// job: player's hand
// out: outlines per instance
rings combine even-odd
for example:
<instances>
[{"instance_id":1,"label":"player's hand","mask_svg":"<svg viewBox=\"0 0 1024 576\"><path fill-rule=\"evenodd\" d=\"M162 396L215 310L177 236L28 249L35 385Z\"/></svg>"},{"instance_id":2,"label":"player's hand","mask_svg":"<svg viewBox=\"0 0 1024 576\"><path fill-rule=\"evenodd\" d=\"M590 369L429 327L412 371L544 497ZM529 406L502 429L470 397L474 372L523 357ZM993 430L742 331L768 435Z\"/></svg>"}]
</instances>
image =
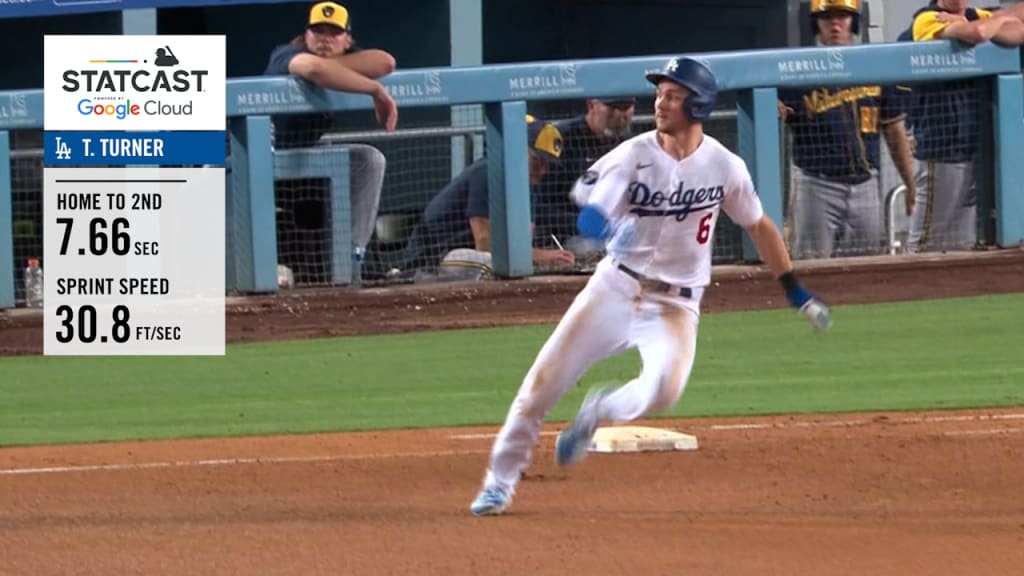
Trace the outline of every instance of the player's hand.
<instances>
[{"instance_id":1,"label":"player's hand","mask_svg":"<svg viewBox=\"0 0 1024 576\"><path fill-rule=\"evenodd\" d=\"M814 330L821 332L827 331L831 325L831 314L829 309L825 303L813 296L799 309L801 314L805 316Z\"/></svg>"},{"instance_id":2,"label":"player's hand","mask_svg":"<svg viewBox=\"0 0 1024 576\"><path fill-rule=\"evenodd\" d=\"M378 89L373 95L374 105L377 121L383 125L388 132L393 132L396 128L398 117L397 105L394 100L384 87L380 84Z\"/></svg>"},{"instance_id":3,"label":"player's hand","mask_svg":"<svg viewBox=\"0 0 1024 576\"><path fill-rule=\"evenodd\" d=\"M784 121L788 119L788 116L795 112L793 108L787 106L780 100L777 101L778 113L779 117Z\"/></svg>"},{"instance_id":4,"label":"player's hand","mask_svg":"<svg viewBox=\"0 0 1024 576\"><path fill-rule=\"evenodd\" d=\"M549 249L536 249L533 254L535 263L542 264L546 264L558 266L570 267L575 264L575 255L567 250Z\"/></svg>"},{"instance_id":5,"label":"player's hand","mask_svg":"<svg viewBox=\"0 0 1024 576\"><path fill-rule=\"evenodd\" d=\"M791 280L786 288L786 296L791 305L799 311L809 322L814 330L821 332L828 330L831 325L831 314L829 308L824 302L804 288L800 283L790 276Z\"/></svg>"},{"instance_id":6,"label":"player's hand","mask_svg":"<svg viewBox=\"0 0 1024 576\"><path fill-rule=\"evenodd\" d=\"M912 215L914 207L916 203L916 189L911 189L909 188L905 191L904 196L906 214L908 217Z\"/></svg>"}]
</instances>

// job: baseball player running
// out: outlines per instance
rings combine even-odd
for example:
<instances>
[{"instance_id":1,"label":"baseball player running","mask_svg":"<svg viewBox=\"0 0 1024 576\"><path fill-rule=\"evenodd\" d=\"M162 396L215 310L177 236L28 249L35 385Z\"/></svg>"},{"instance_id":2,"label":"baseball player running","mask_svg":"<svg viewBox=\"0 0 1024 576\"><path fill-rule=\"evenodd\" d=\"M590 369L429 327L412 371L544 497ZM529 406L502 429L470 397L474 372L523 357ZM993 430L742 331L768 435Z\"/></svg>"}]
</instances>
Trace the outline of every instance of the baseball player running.
<instances>
[{"instance_id":1,"label":"baseball player running","mask_svg":"<svg viewBox=\"0 0 1024 576\"><path fill-rule=\"evenodd\" d=\"M975 161L979 146L978 118L981 97L971 79L921 85L914 89L911 113L917 145L914 153L919 161L917 196L908 239L908 248L912 251L922 251L972 248L977 241L977 193L975 183ZM993 12L968 7L968 0L934 0L916 12L910 28L900 36L900 40L927 41L939 39L955 39L970 45L990 41L1008 45L1021 45L1024 41L1024 10L1017 6Z\"/></svg>"},{"instance_id":2,"label":"baseball player running","mask_svg":"<svg viewBox=\"0 0 1024 576\"><path fill-rule=\"evenodd\" d=\"M883 211L879 190L880 131L884 133L892 158L907 188L906 213L910 215L915 195L914 166L898 92L904 88L876 86L825 86L779 90L779 111L793 135L793 216L795 237L792 248L793 258L832 258L835 238L839 235L838 250L846 254L877 254L881 249ZM860 0L812 0L810 13L811 27L821 46L849 46L859 30Z\"/></svg>"},{"instance_id":3,"label":"baseball player running","mask_svg":"<svg viewBox=\"0 0 1024 576\"><path fill-rule=\"evenodd\" d=\"M690 58L673 58L662 72L646 75L657 88L655 103L656 129L627 140L598 160L575 184L572 194L581 210L576 224L583 235L604 241L608 253L550 336L524 379L495 442L481 492L469 508L474 515L500 515L509 505L522 471L527 467L544 418L556 402L597 362L631 348L638 348L644 368L638 377L616 389L599 389L589 392L572 424L558 435L555 460L562 466L579 461L589 448L595 430L601 422L626 422L673 407L683 392L694 361L701 296L710 279L712 236L721 209L747 230L763 259L781 282L788 300L820 330L830 327L829 309L796 280L783 240L775 224L764 213L744 162L703 131L702 121L711 114L717 95L717 83L709 68Z\"/></svg>"}]
</instances>

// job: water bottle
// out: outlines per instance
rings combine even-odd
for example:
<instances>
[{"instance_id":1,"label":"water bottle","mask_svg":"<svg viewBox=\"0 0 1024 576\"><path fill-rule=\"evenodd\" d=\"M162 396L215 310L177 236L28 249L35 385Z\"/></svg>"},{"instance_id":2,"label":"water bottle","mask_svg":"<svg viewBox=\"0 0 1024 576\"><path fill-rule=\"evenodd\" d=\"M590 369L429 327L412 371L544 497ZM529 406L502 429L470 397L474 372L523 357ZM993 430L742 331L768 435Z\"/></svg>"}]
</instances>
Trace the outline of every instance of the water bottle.
<instances>
[{"instance_id":1,"label":"water bottle","mask_svg":"<svg viewBox=\"0 0 1024 576\"><path fill-rule=\"evenodd\" d=\"M277 268L279 288L294 288L294 276L293 272L289 267L279 264Z\"/></svg>"},{"instance_id":2,"label":"water bottle","mask_svg":"<svg viewBox=\"0 0 1024 576\"><path fill-rule=\"evenodd\" d=\"M357 287L361 286L362 278L362 266L364 258L364 250L360 247L355 247L352 256L352 286Z\"/></svg>"},{"instance_id":3,"label":"water bottle","mask_svg":"<svg viewBox=\"0 0 1024 576\"><path fill-rule=\"evenodd\" d=\"M25 270L24 285L25 283L25 297L26 307L33 308L42 308L44 291L43 280L43 272L39 264L39 260L31 257L28 261L28 266Z\"/></svg>"}]
</instances>

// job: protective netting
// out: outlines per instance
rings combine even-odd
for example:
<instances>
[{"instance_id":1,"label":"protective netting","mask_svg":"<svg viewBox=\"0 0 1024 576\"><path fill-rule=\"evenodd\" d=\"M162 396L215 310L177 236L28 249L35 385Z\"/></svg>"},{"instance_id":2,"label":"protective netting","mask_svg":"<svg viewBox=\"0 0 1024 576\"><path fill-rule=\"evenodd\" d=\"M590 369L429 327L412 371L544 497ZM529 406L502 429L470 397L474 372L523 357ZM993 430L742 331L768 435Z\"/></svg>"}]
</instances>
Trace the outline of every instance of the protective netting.
<instances>
[{"instance_id":1,"label":"protective netting","mask_svg":"<svg viewBox=\"0 0 1024 576\"><path fill-rule=\"evenodd\" d=\"M45 271L46 264L43 260L43 199L42 190L43 174L42 131L15 131L10 133L11 139L12 220L15 291L16 306L24 305L25 289L24 275L28 259L37 258Z\"/></svg>"},{"instance_id":2,"label":"protective netting","mask_svg":"<svg viewBox=\"0 0 1024 576\"><path fill-rule=\"evenodd\" d=\"M789 89L778 92L785 120L787 189L787 234L794 259L873 255L882 253L970 249L986 238L979 234L977 173L982 151L981 129L987 113L981 87L971 80L960 82L891 86L854 86Z\"/></svg>"},{"instance_id":3,"label":"protective netting","mask_svg":"<svg viewBox=\"0 0 1024 576\"><path fill-rule=\"evenodd\" d=\"M364 248L361 275L363 282L385 282L436 279L440 264L451 251L480 247L471 227L471 213L480 214L480 196L474 187L486 186L486 139L481 106L466 106L432 111L419 120L403 117L402 128L394 134L353 130L342 124L319 139L304 138L303 147L347 148L354 171L351 178L353 242L356 249ZM531 206L534 225L533 247L542 254L562 246L578 254L575 266L535 259L536 273L587 272L601 255L599 249L574 237L577 208L568 197L575 179L597 158L628 137L653 128L652 103L641 100L629 113L633 121L611 138L600 137L608 123L593 120L586 101L531 103L528 109L541 122L554 122L564 139L561 161L531 187ZM331 234L330 183L323 179L280 179L275 183L279 262L293 272L296 285L330 284ZM727 218L721 218L714 249L715 262L732 262L742 258L741 232ZM707 122L707 131L731 148L736 149L736 114L724 109ZM360 205L360 198L373 198L382 166L383 178L376 215L371 205ZM365 244L360 243L361 230L372 233ZM373 214L372 228L360 223Z\"/></svg>"}]
</instances>

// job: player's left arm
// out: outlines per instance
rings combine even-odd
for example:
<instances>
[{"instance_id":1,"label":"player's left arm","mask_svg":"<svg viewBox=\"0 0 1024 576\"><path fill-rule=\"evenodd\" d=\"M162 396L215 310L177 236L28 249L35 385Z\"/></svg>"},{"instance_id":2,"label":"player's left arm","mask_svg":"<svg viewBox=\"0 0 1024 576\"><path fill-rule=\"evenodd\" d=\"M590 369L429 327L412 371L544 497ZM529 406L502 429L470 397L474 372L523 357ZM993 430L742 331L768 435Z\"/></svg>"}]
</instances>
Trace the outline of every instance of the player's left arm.
<instances>
[{"instance_id":1,"label":"player's left arm","mask_svg":"<svg viewBox=\"0 0 1024 576\"><path fill-rule=\"evenodd\" d=\"M762 215L754 224L745 227L762 259L782 286L790 304L808 319L814 329L821 331L827 330L831 325L831 315L828 306L805 288L796 276L782 236L774 222L766 215Z\"/></svg>"},{"instance_id":2,"label":"player's left arm","mask_svg":"<svg viewBox=\"0 0 1024 576\"><path fill-rule=\"evenodd\" d=\"M738 160L732 172L736 179L730 186L723 204L723 209L733 221L745 229L753 242L761 258L781 284L791 305L802 313L816 330L827 330L831 324L830 311L825 304L805 288L796 277L791 260L782 235L774 222L764 212L745 164Z\"/></svg>"},{"instance_id":3,"label":"player's left arm","mask_svg":"<svg viewBox=\"0 0 1024 576\"><path fill-rule=\"evenodd\" d=\"M780 279L785 275L793 273L793 265L781 234L776 225L769 216L763 214L754 223L743 227L751 238L761 258L773 273L775 278ZM792 304L798 307L802 302Z\"/></svg>"},{"instance_id":4,"label":"player's left arm","mask_svg":"<svg viewBox=\"0 0 1024 576\"><path fill-rule=\"evenodd\" d=\"M916 196L916 181L914 172L911 146L905 123L906 116L900 109L899 103L903 98L896 93L902 88L898 87L894 89L886 88L886 97L883 103L883 110L886 116L882 120L883 130L891 157L906 187L905 205L907 216L911 214Z\"/></svg>"},{"instance_id":5,"label":"player's left arm","mask_svg":"<svg viewBox=\"0 0 1024 576\"><path fill-rule=\"evenodd\" d=\"M925 12L918 16L913 25L914 41L925 41L939 39L953 39L970 44L979 44L989 41L1018 46L1024 39L1020 19L1009 13L1001 10L994 13L985 10L977 9L979 20L969 21L962 17L940 12Z\"/></svg>"}]
</instances>

